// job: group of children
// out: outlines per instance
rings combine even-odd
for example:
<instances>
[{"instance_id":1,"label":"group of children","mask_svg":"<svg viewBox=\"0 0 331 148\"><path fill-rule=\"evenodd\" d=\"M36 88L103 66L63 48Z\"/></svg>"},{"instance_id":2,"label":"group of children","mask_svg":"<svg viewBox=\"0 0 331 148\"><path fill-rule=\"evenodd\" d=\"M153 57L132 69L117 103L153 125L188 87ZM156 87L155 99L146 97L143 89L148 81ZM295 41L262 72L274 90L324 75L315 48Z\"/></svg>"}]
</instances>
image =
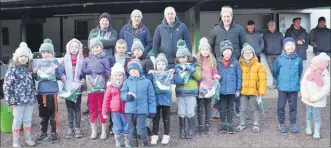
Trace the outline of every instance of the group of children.
<instances>
[{"instance_id":1,"label":"group of children","mask_svg":"<svg viewBox=\"0 0 331 148\"><path fill-rule=\"evenodd\" d=\"M15 52L13 57L14 63L8 70L5 77L4 90L9 107L14 105L13 138L13 147L20 147L19 132L23 120L26 145L33 146L48 139L47 129L49 121L51 128L51 141L55 143L58 139L57 134L59 127L57 116L58 109L57 94L59 90L57 80L62 80L66 89L79 88L77 101L73 102L66 100L68 127L65 137L70 138L74 136L78 138L83 136L80 129L81 113L81 92L86 84L88 88L88 102L90 113L91 139L96 139L98 135L96 120L100 119L101 125L101 132L100 139L107 139L107 118L111 119L116 146L137 147L141 143L145 146L149 146L146 122L149 117L153 122L151 144L158 144L159 123L161 116L164 124L164 133L161 143L168 144L170 140L170 108L172 104L172 84L176 84L176 91L179 121L179 138L184 139L192 139L195 135L195 110L197 105L198 123L198 134L210 134L211 100L215 99L215 108L220 112L221 132L231 134L242 131L246 128L247 109L251 107L253 111L253 132L259 132L260 109L256 98L266 95L267 80L266 71L263 66L259 63L252 46L244 44L239 61L232 57L233 49L230 40L221 41L220 45L221 57L214 57L207 39L202 37L199 46L199 51L195 58L189 51L184 40L177 41L176 65L173 69L169 69L167 59L163 53L157 55L154 66L150 58L143 53L144 47L138 38L133 41L132 50L133 54L131 58L126 54L127 46L125 41L121 39L117 41L116 46L115 63L104 56L103 45L99 39L94 38L89 41L89 56L84 59L82 52L82 43L76 39L69 41L66 47L67 52L61 64L54 60L54 47L50 40L45 40L38 50L46 61L39 64L51 66L56 74L56 80L42 80L38 82L38 88L34 88L38 68L31 69L32 54L26 43L22 42ZM281 132L286 134L287 130L285 123L285 105L288 100L290 108L290 128L293 133L297 133L296 120L297 97L301 85L302 100L307 106L307 124L306 133L312 135L311 120L314 120L314 138L318 138L321 124L320 113L320 107L326 107L326 98L330 90L330 75L327 69L330 59L324 52L312 59L312 64L305 74L300 85L301 74L303 70L302 61L295 52L295 41L291 38L285 38L284 43L284 51L276 61L272 72L277 81L279 94L277 109L278 118ZM41 133L35 142L31 135L31 128L33 105L37 101L39 105L39 115L41 119ZM234 100L240 96L240 125L234 129L232 123ZM89 77L104 79L99 85L104 86L98 91L89 91ZM203 125L203 109L205 113L204 118L205 123ZM124 143L120 142L123 134Z\"/></svg>"}]
</instances>

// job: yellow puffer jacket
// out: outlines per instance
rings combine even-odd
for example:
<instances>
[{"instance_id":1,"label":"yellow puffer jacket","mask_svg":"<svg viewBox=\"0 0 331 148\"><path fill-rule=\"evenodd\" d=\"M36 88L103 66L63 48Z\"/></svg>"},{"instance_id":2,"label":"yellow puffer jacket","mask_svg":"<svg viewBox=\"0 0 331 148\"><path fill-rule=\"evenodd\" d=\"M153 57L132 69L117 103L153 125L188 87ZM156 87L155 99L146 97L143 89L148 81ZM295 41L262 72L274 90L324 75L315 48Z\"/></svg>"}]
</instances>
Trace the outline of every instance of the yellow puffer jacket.
<instances>
[{"instance_id":1,"label":"yellow puffer jacket","mask_svg":"<svg viewBox=\"0 0 331 148\"><path fill-rule=\"evenodd\" d=\"M240 64L242 71L242 87L241 94L244 95L264 95L266 94L267 84L267 74L265 69L261 63L259 63L257 57L254 57L251 62L250 64L247 64L243 58L240 58Z\"/></svg>"}]
</instances>

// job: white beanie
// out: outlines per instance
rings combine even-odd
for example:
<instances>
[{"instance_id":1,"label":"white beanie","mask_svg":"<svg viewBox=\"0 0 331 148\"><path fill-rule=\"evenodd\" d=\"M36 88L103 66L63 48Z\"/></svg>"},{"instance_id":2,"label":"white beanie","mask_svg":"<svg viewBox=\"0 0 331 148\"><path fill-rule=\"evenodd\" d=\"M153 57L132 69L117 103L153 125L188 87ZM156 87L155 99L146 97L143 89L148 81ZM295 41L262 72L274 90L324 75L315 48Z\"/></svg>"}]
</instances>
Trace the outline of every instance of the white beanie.
<instances>
[{"instance_id":1,"label":"white beanie","mask_svg":"<svg viewBox=\"0 0 331 148\"><path fill-rule=\"evenodd\" d=\"M32 52L31 51L28 47L28 46L25 42L21 42L18 48L16 49L14 54L13 55L13 61L18 61L18 57L22 56L26 56L30 59L28 60L32 60L33 56Z\"/></svg>"},{"instance_id":2,"label":"white beanie","mask_svg":"<svg viewBox=\"0 0 331 148\"><path fill-rule=\"evenodd\" d=\"M206 48L211 49L211 47L209 43L207 38L205 37L204 37L200 39L199 44L199 51L200 51L202 47L208 47Z\"/></svg>"},{"instance_id":3,"label":"white beanie","mask_svg":"<svg viewBox=\"0 0 331 148\"><path fill-rule=\"evenodd\" d=\"M224 12L228 12L232 15L230 16L233 16L233 9L229 6L223 6L221 9L221 17Z\"/></svg>"},{"instance_id":4,"label":"white beanie","mask_svg":"<svg viewBox=\"0 0 331 148\"><path fill-rule=\"evenodd\" d=\"M123 73L123 75L125 75L125 71L123 65L119 63L115 63L111 70L111 75L113 75L118 72Z\"/></svg>"}]
</instances>

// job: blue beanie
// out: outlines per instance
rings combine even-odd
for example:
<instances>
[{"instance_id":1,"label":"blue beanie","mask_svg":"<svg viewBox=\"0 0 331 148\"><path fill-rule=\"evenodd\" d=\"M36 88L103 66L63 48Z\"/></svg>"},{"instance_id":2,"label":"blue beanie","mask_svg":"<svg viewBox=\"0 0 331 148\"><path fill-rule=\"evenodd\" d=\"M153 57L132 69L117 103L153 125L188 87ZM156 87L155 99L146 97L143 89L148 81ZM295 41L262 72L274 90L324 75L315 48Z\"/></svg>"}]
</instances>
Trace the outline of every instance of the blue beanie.
<instances>
[{"instance_id":1,"label":"blue beanie","mask_svg":"<svg viewBox=\"0 0 331 148\"><path fill-rule=\"evenodd\" d=\"M285 44L288 42L293 42L295 45L295 41L292 37L288 37L284 39L283 42L283 46L285 47ZM285 49L286 48L284 48L284 49Z\"/></svg>"},{"instance_id":2,"label":"blue beanie","mask_svg":"<svg viewBox=\"0 0 331 148\"><path fill-rule=\"evenodd\" d=\"M128 69L128 73L131 69L135 69L138 70L140 74L143 74L143 70L139 60L137 59L132 59L128 64L127 71Z\"/></svg>"}]
</instances>

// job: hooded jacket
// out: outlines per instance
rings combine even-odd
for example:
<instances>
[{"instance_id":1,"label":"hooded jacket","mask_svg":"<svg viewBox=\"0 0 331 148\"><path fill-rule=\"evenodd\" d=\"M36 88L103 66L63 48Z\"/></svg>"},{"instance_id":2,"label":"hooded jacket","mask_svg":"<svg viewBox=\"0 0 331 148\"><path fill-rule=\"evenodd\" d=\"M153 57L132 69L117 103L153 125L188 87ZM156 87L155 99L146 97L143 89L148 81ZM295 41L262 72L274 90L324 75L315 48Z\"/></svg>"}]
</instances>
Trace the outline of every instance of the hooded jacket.
<instances>
[{"instance_id":1,"label":"hooded jacket","mask_svg":"<svg viewBox=\"0 0 331 148\"><path fill-rule=\"evenodd\" d=\"M285 35L285 39L287 37L292 37L296 42L296 52L302 60L307 60L307 55L306 50L308 49L309 37L305 29L301 27L300 28L299 30L295 29L293 23L286 31ZM300 40L304 41L302 45L297 44L297 41Z\"/></svg>"},{"instance_id":2,"label":"hooded jacket","mask_svg":"<svg viewBox=\"0 0 331 148\"><path fill-rule=\"evenodd\" d=\"M310 33L310 44L314 47L313 50L315 52L331 52L331 29L324 27L326 28L321 28L317 26L315 27L317 28L312 29Z\"/></svg>"}]
</instances>

